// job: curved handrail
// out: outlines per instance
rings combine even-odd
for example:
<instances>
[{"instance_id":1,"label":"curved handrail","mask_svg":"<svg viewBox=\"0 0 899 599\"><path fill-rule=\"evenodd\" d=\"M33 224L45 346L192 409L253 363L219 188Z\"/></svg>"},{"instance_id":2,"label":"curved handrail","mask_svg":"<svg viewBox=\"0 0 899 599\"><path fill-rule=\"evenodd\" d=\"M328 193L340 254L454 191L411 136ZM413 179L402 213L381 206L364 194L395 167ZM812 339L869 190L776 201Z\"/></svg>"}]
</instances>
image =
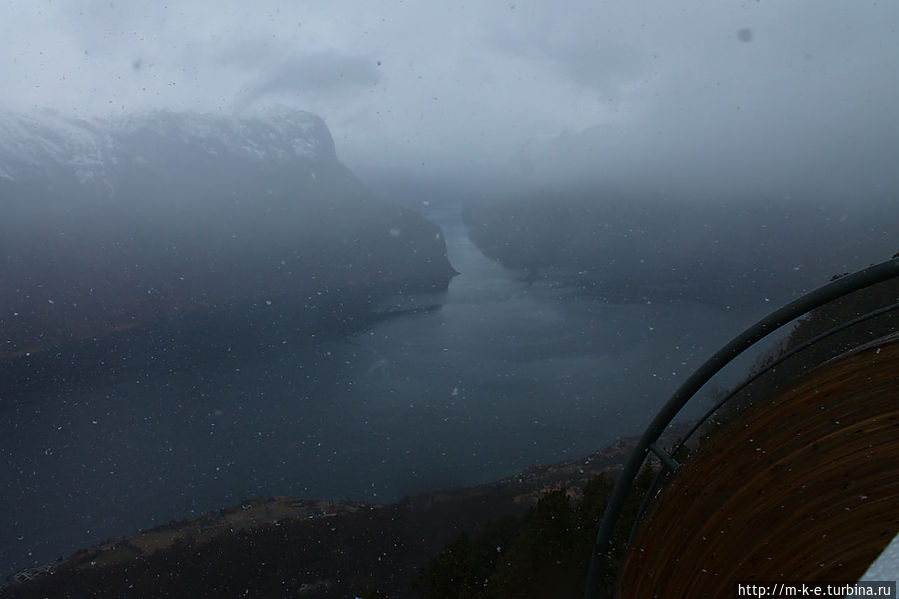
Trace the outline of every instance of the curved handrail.
<instances>
[{"instance_id":1,"label":"curved handrail","mask_svg":"<svg viewBox=\"0 0 899 599\"><path fill-rule=\"evenodd\" d=\"M596 599L602 577L601 564L608 552L613 530L634 480L647 456L650 446L654 444L684 406L716 373L751 346L786 324L812 310L837 299L880 282L899 276L899 257L889 260L837 279L802 296L773 312L748 328L715 353L682 384L662 407L642 435L619 476L606 506L591 556L585 589L585 599Z\"/></svg>"},{"instance_id":2,"label":"curved handrail","mask_svg":"<svg viewBox=\"0 0 899 599\"><path fill-rule=\"evenodd\" d=\"M854 318L827 330L811 338L776 358L731 390L701 417L691 427L669 451L670 456L676 456L697 431L721 408L754 382L768 373L787 360L819 342L840 332L866 321L899 309L899 301ZM654 491L665 473L674 470L671 468L661 468L653 479L647 491L634 519L628 539L628 544L634 536Z\"/></svg>"},{"instance_id":3,"label":"curved handrail","mask_svg":"<svg viewBox=\"0 0 899 599\"><path fill-rule=\"evenodd\" d=\"M727 402L754 382L785 361L815 344L835 334L868 320L899 309L899 302L897 302L872 311L847 321L811 338L778 357L760 370L748 377L719 401L700 418L671 450L672 455L682 448L686 442L705 422Z\"/></svg>"}]
</instances>

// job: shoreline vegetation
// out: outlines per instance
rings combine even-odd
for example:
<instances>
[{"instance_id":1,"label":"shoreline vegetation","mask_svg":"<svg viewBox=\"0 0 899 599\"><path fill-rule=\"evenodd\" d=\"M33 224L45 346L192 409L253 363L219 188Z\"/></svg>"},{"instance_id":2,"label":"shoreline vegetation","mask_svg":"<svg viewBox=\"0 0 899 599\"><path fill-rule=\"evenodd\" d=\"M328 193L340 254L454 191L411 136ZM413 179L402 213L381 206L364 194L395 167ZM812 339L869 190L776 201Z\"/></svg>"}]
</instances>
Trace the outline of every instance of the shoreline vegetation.
<instances>
[{"instance_id":1,"label":"shoreline vegetation","mask_svg":"<svg viewBox=\"0 0 899 599\"><path fill-rule=\"evenodd\" d=\"M355 593L359 596L413 597L412 579L427 585L419 571L449 543L458 543L459 534L470 536L493 521L525 518L542 505L582 502L585 496L610 491L615 476L637 440L629 437L585 457L534 467L490 483L417 495L389 504L304 499L289 497L259 497L189 520L176 521L88 547L54 563L26 569L7 577L0 597L40 597L64 588L76 596L118 596L146 589L158 596L229 596L229 589L254 588L254 596L335 597ZM688 428L678 423L665 434L670 445Z\"/></svg>"}]
</instances>

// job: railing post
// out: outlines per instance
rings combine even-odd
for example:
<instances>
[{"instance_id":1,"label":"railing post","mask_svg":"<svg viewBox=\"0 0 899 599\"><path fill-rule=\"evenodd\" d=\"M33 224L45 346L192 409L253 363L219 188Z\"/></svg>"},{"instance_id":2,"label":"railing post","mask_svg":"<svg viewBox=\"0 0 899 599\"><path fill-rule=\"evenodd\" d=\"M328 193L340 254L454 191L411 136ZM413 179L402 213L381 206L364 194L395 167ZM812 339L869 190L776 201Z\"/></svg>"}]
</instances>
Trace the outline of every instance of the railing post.
<instances>
[{"instance_id":1,"label":"railing post","mask_svg":"<svg viewBox=\"0 0 899 599\"><path fill-rule=\"evenodd\" d=\"M675 472L680 468L680 464L666 451L654 442L649 445L649 449L657 456L665 467L670 471Z\"/></svg>"}]
</instances>

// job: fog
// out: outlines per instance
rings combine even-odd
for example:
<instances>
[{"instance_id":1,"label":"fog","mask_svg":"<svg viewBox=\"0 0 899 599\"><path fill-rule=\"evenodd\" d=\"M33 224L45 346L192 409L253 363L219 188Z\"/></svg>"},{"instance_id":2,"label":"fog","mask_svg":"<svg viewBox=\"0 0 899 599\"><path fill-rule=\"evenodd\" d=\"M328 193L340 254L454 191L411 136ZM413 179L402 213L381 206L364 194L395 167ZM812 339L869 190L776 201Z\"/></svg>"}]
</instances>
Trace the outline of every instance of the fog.
<instances>
[{"instance_id":1,"label":"fog","mask_svg":"<svg viewBox=\"0 0 899 599\"><path fill-rule=\"evenodd\" d=\"M0 28L7 49L0 61L0 104L20 109L51 106L68 115L126 113L154 107L220 112L247 111L276 102L309 110L325 118L349 167L401 167L414 172L445 171L464 178L467 169L514 167L533 159L531 149L546 142L581 154L578 168L668 184L790 187L820 183L863 194L897 184L889 162L897 152L899 87L893 75L899 66L899 7L892 3L805 0L786 3L753 1L722 5L695 1L627 3L583 1L552 5L540 2L394 4L345 1L327 4L175 2L141 7L98 1L73 4L4 3Z\"/></svg>"},{"instance_id":2,"label":"fog","mask_svg":"<svg viewBox=\"0 0 899 599\"><path fill-rule=\"evenodd\" d=\"M42 3L15 0L0 7L0 241L0 325L4 331L0 405L5 489L0 506L11 518L0 530L0 572L32 565L107 537L198 514L262 493L389 501L410 493L495 479L533 464L579 456L639 431L691 370L754 320L833 276L887 259L899 248L899 78L899 3L810 0L730 3L573 1L280 3L276 2ZM755 356L749 356L719 383L723 388L744 376ZM709 389L689 415L710 404Z\"/></svg>"}]
</instances>

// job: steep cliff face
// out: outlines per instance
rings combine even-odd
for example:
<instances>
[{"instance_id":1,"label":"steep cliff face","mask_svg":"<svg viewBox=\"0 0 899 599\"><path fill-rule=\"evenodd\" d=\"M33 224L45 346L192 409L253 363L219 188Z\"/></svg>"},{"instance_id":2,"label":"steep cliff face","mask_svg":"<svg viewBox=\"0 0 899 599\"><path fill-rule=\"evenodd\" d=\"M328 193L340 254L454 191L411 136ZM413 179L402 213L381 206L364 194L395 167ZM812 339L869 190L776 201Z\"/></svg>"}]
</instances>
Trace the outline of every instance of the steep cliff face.
<instances>
[{"instance_id":1,"label":"steep cliff face","mask_svg":"<svg viewBox=\"0 0 899 599\"><path fill-rule=\"evenodd\" d=\"M307 309L319 310L332 304L368 302L386 294L445 289L452 274L440 229L412 212L370 197L361 183L338 161L331 136L322 119L304 111L278 110L249 120L215 115L153 112L111 120L71 120L52 115L32 116L0 112L0 202L4 216L0 223L0 355L12 356L164 320L189 312L215 309L238 321L252 312L253 318L279 320L308 318Z\"/></svg>"}]
</instances>

